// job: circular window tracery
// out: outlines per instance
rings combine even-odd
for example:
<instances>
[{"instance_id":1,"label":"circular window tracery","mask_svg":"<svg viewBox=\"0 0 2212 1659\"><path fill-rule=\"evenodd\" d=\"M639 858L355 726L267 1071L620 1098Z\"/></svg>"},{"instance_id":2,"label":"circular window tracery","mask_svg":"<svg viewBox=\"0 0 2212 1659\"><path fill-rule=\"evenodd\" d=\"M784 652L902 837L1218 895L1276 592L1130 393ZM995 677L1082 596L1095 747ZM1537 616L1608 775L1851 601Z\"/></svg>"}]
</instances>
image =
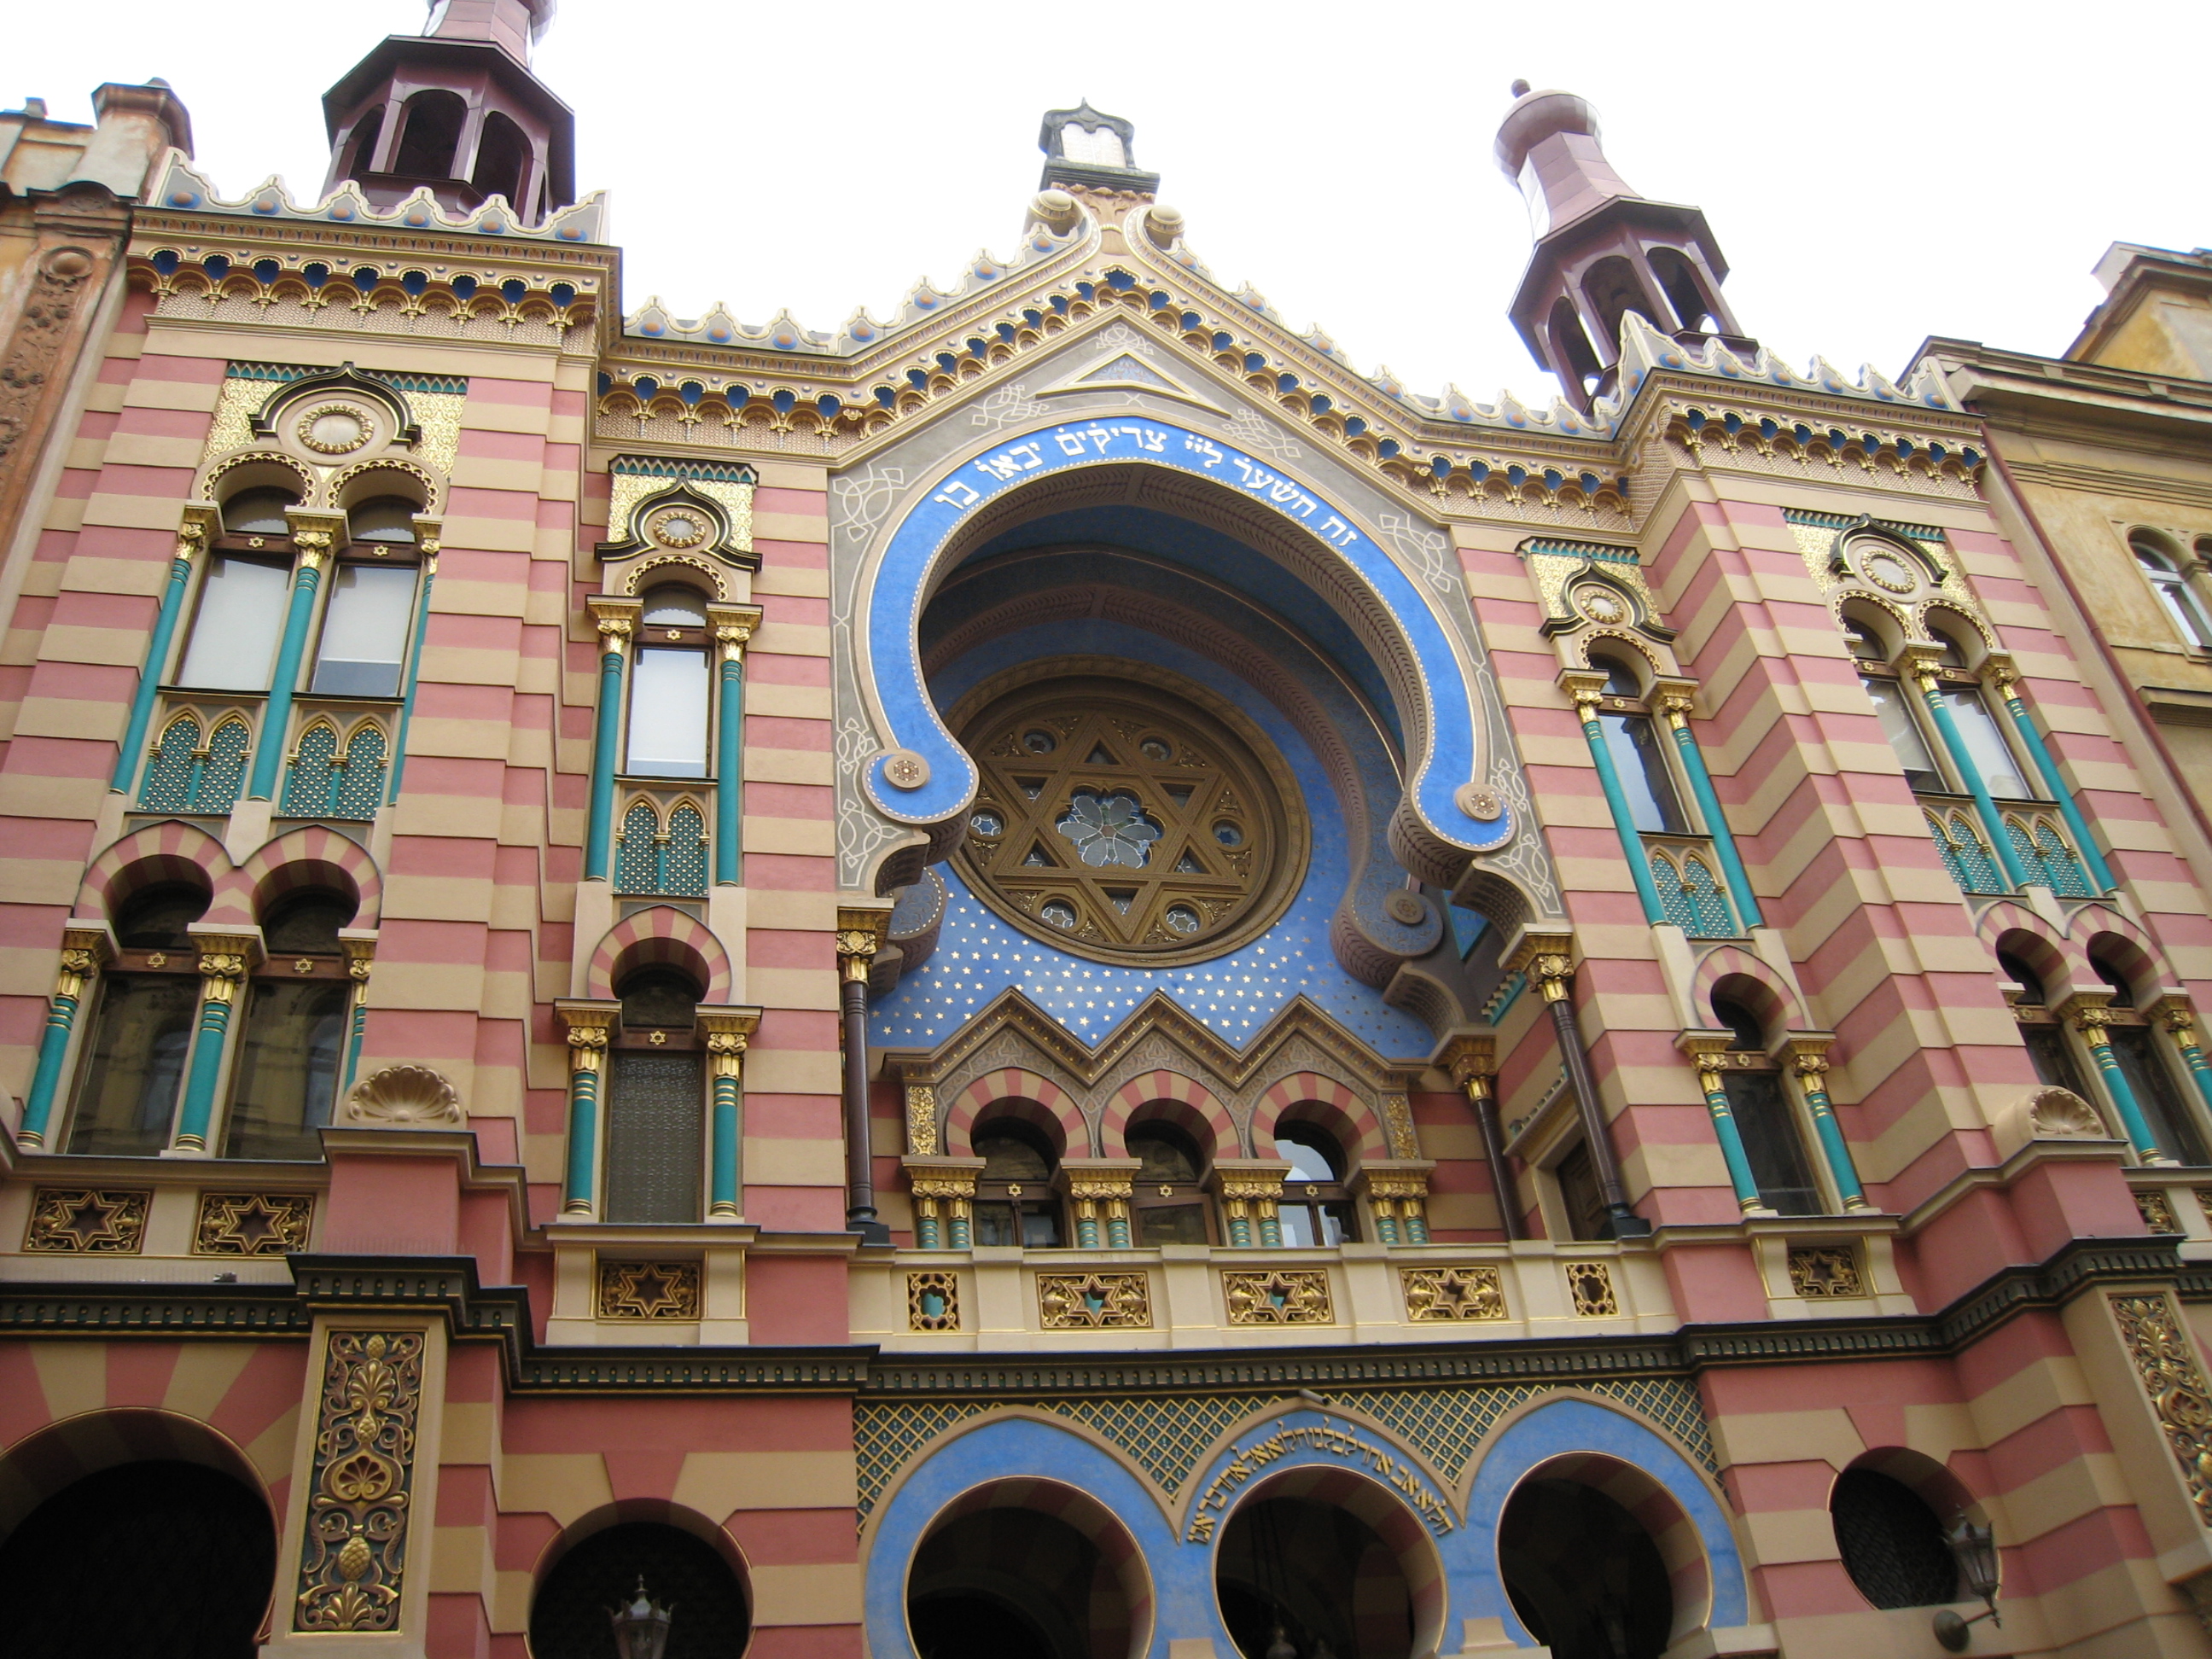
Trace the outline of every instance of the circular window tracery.
<instances>
[{"instance_id":1,"label":"circular window tracery","mask_svg":"<svg viewBox=\"0 0 2212 1659\"><path fill-rule=\"evenodd\" d=\"M1199 960L1231 951L1276 920L1304 875L1308 836L1294 785L1280 759L1234 711L1153 684L1085 673L1029 680L993 696L988 689L958 729L982 776L957 859L971 889L994 911L1030 936L1100 960L1152 966Z\"/></svg>"}]
</instances>

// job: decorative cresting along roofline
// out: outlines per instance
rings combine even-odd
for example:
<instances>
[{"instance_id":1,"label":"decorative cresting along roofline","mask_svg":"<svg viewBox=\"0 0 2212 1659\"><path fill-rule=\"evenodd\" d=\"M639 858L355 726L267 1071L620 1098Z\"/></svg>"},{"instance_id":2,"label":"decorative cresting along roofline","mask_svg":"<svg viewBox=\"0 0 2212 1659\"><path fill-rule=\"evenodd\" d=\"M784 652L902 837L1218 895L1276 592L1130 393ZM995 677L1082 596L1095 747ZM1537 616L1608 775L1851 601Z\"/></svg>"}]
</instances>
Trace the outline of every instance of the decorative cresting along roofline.
<instances>
[{"instance_id":1,"label":"decorative cresting along roofline","mask_svg":"<svg viewBox=\"0 0 2212 1659\"><path fill-rule=\"evenodd\" d=\"M1319 327L1297 334L1249 287L1231 293L1189 252L1178 221L1164 247L1149 231L1151 209L1139 208L1115 224L1099 225L1087 216L1066 240L1033 226L1030 246L1054 240L1061 248L1097 254L1102 285L1135 294L1151 312L1171 312L1222 352L1259 360L1252 368L1289 380L1283 391L1322 392L1439 446L1467 439L1448 428L1479 427L1557 438L1611 436L1648 375L1661 369L1784 390L1823 392L1863 402L1955 409L1942 376L1923 366L1902 388L1869 366L1852 380L1820 357L1801 374L1763 348L1750 360L1737 357L1716 339L1699 350L1680 345L1632 315L1624 327L1621 393L1585 416L1556 398L1549 408L1532 409L1508 392L1484 405L1450 387L1436 398L1409 393L1386 368L1363 374ZM757 330L727 323L732 336L763 338L781 351L814 353L826 360L811 372L819 374L843 357L839 383L852 386L888 359L915 355L924 373L933 354L963 357L949 315L936 309L945 300L1004 299L998 307L963 306L960 325L973 324L972 311L1001 311L981 331L1018 333L1021 305L1037 295L1007 294L997 285L1028 261L999 262L981 255L953 295L920 283L889 325L857 312L860 333L810 331L786 317ZM655 304L625 324L623 346L628 351L638 337L700 339L723 329L727 314L713 313L696 325L678 325Z\"/></svg>"},{"instance_id":2,"label":"decorative cresting along roofline","mask_svg":"<svg viewBox=\"0 0 2212 1659\"><path fill-rule=\"evenodd\" d=\"M543 225L526 226L503 197L494 196L471 214L455 215L444 209L426 185L388 209L377 209L352 179L343 180L319 200L295 203L284 182L274 174L240 198L227 200L219 197L213 183L181 150L172 149L156 172L157 183L145 195L148 206L179 211L247 215L262 219L320 222L339 226L422 230L439 229L531 241L581 244L601 242L607 219L607 193L597 191L550 215Z\"/></svg>"}]
</instances>

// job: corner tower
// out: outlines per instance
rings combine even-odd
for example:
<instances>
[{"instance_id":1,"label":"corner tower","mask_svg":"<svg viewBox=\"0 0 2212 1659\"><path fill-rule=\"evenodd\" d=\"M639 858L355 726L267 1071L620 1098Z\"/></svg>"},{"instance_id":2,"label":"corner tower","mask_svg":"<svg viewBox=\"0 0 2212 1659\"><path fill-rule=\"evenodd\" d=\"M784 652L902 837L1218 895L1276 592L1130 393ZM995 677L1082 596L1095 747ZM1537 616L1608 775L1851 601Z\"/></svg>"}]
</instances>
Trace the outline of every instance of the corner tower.
<instances>
[{"instance_id":1,"label":"corner tower","mask_svg":"<svg viewBox=\"0 0 2212 1659\"><path fill-rule=\"evenodd\" d=\"M1741 337L1721 290L1728 265L1700 209L1646 199L1619 176L1604 155L1595 112L1585 99L1559 90L1532 91L1526 82L1514 82L1515 100L1502 123L1494 150L1501 169L1522 190L1535 234L1534 252L1510 307L1510 316L1532 354L1585 410L1613 382L1622 317L1632 310L1669 335Z\"/></svg>"},{"instance_id":2,"label":"corner tower","mask_svg":"<svg viewBox=\"0 0 2212 1659\"><path fill-rule=\"evenodd\" d=\"M471 213L495 194L505 198L525 226L534 225L574 201L574 114L529 69L530 51L552 21L556 0L434 0L423 34L387 37L324 95L324 109L332 153L325 190L351 179L375 206L390 207L424 186L449 210Z\"/></svg>"}]
</instances>

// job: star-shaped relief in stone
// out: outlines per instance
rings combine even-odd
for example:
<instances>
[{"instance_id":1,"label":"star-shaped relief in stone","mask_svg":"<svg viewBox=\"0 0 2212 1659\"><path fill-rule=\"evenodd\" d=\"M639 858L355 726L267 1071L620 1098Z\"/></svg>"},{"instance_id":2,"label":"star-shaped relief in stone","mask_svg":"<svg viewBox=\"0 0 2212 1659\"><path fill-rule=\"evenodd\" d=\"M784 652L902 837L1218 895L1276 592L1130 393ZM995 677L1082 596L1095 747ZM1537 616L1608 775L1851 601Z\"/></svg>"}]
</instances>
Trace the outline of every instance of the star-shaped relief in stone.
<instances>
[{"instance_id":1,"label":"star-shaped relief in stone","mask_svg":"<svg viewBox=\"0 0 2212 1659\"><path fill-rule=\"evenodd\" d=\"M193 1249L195 1254L239 1256L276 1256L307 1248L313 1202L311 1195L209 1191L202 1194Z\"/></svg>"}]
</instances>

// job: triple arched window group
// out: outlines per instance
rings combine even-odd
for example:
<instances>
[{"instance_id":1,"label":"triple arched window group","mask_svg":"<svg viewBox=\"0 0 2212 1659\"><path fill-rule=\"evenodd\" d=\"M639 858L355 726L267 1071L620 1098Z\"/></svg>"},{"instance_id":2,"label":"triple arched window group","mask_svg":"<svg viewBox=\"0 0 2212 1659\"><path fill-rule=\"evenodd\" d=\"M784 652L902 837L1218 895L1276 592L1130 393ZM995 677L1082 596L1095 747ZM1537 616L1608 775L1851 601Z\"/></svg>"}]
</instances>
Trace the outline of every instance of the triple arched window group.
<instances>
[{"instance_id":1,"label":"triple arched window group","mask_svg":"<svg viewBox=\"0 0 2212 1659\"><path fill-rule=\"evenodd\" d=\"M210 1031L204 1006L213 980L202 972L200 940L191 930L210 907L209 890L185 881L141 888L112 916L118 954L93 991L63 1147L71 1154L155 1156L177 1144L186 1083L202 1046L212 1043L220 1066L205 1146L220 1157L264 1159L315 1159L322 1156L318 1130L330 1121L349 1052L353 987L340 932L355 920L356 901L329 888L296 889L271 902L259 919L266 957L258 964L242 963L226 1028Z\"/></svg>"}]
</instances>

